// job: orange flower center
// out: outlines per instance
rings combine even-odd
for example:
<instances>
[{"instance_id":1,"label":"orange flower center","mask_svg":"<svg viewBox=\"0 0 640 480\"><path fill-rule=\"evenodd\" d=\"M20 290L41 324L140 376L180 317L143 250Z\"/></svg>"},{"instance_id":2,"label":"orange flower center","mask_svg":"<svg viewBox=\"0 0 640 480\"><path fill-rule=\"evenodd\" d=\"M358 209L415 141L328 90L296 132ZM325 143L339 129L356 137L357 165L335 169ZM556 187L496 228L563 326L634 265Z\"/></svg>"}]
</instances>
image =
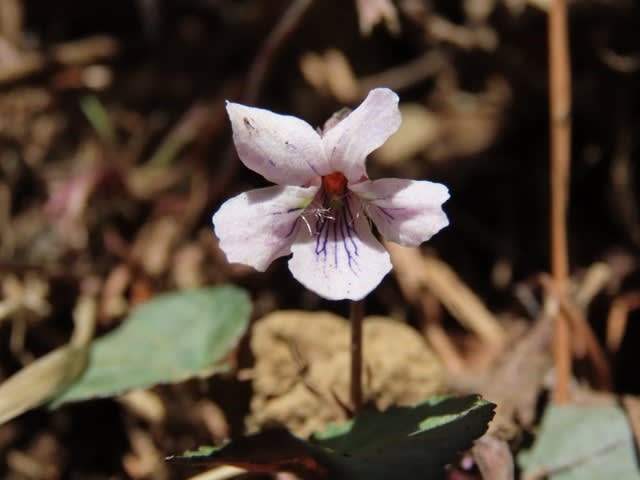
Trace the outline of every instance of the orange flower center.
<instances>
[{"instance_id":1,"label":"orange flower center","mask_svg":"<svg viewBox=\"0 0 640 480\"><path fill-rule=\"evenodd\" d=\"M329 199L333 199L342 197L346 193L347 180L343 173L339 172L334 172L329 174L322 177L322 184L324 191Z\"/></svg>"}]
</instances>

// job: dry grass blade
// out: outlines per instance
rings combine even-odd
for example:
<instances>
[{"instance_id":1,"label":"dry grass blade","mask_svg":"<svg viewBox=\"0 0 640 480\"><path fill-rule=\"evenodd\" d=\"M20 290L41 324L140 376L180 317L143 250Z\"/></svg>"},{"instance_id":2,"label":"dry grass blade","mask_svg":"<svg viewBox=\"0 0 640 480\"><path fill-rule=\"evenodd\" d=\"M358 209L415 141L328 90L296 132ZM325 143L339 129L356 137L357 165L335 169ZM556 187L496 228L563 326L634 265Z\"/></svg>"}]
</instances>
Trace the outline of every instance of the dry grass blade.
<instances>
[{"instance_id":1,"label":"dry grass blade","mask_svg":"<svg viewBox=\"0 0 640 480\"><path fill-rule=\"evenodd\" d=\"M222 467L217 467L208 471L189 478L189 480L225 480L235 478L247 471L238 467L230 466L220 466Z\"/></svg>"},{"instance_id":2,"label":"dry grass blade","mask_svg":"<svg viewBox=\"0 0 640 480\"><path fill-rule=\"evenodd\" d=\"M423 272L422 277L425 285L443 304L452 315L466 327L477 334L485 343L499 349L505 344L505 331L494 315L490 312L475 293L460 279L452 268L441 260L431 257L423 257Z\"/></svg>"},{"instance_id":3,"label":"dry grass blade","mask_svg":"<svg viewBox=\"0 0 640 480\"><path fill-rule=\"evenodd\" d=\"M7 422L30 409L42 405L79 376L86 367L88 355L88 346L92 337L95 320L96 305L94 297L82 297L79 301L74 312L75 328L70 343L43 356L18 372L0 385L0 425Z\"/></svg>"},{"instance_id":4,"label":"dry grass blade","mask_svg":"<svg viewBox=\"0 0 640 480\"><path fill-rule=\"evenodd\" d=\"M593 299L595 297L611 283L613 275L611 267L605 263L601 262L596 262L589 267L574 295L575 302L582 310L586 309Z\"/></svg>"},{"instance_id":5,"label":"dry grass blade","mask_svg":"<svg viewBox=\"0 0 640 480\"><path fill-rule=\"evenodd\" d=\"M6 423L29 409L42 405L58 391L79 375L85 368L87 356L85 347L66 346L55 350L35 361L11 377L0 386L0 424Z\"/></svg>"},{"instance_id":6,"label":"dry grass blade","mask_svg":"<svg viewBox=\"0 0 640 480\"><path fill-rule=\"evenodd\" d=\"M477 296L457 275L454 270L444 262L438 259L421 255L419 250L385 242L386 247L390 253L394 267L398 273L398 277L402 277L401 286L406 296L412 301L419 300L420 287L427 288L460 323L475 333L489 346L498 350L504 345L506 335L503 327Z\"/></svg>"},{"instance_id":7,"label":"dry grass blade","mask_svg":"<svg viewBox=\"0 0 640 480\"><path fill-rule=\"evenodd\" d=\"M420 309L422 313L421 328L427 341L434 349L448 371L458 373L465 370L464 361L450 338L446 333L440 323L441 305L432 293L423 291L422 281L418 270L413 267L420 264L422 258L419 249L399 248L390 252L397 273L396 277L401 290L406 299Z\"/></svg>"},{"instance_id":8,"label":"dry grass blade","mask_svg":"<svg viewBox=\"0 0 640 480\"><path fill-rule=\"evenodd\" d=\"M611 306L607 320L606 341L607 349L611 352L616 353L620 348L626 329L629 312L640 308L640 292L630 292L620 296L614 300Z\"/></svg>"}]
</instances>

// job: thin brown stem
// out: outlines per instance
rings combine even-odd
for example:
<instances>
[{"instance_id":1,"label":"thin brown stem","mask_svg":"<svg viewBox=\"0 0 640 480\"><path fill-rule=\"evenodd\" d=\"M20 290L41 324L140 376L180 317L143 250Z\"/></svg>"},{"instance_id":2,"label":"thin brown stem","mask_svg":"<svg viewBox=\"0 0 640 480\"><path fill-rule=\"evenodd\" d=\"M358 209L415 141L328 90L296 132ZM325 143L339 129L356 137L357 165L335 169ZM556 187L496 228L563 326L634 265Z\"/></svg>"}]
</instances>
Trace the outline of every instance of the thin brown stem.
<instances>
[{"instance_id":1,"label":"thin brown stem","mask_svg":"<svg viewBox=\"0 0 640 480\"><path fill-rule=\"evenodd\" d=\"M305 14L313 4L313 0L293 0L263 43L252 63L247 74L247 80L240 99L243 103L250 104L256 103L267 78L269 69L277 54L291 34L295 31ZM238 157L230 145L223 155L221 165L218 169L217 181L211 183L208 191L207 204L211 204L215 201L222 190L228 186L235 175L240 164Z\"/></svg>"},{"instance_id":2,"label":"thin brown stem","mask_svg":"<svg viewBox=\"0 0 640 480\"><path fill-rule=\"evenodd\" d=\"M313 5L313 0L294 0L290 5L274 28L268 36L253 62L248 73L248 82L242 97L245 102L250 104L256 101L266 77L268 69L271 64L275 54L283 43L296 28L306 12Z\"/></svg>"},{"instance_id":3,"label":"thin brown stem","mask_svg":"<svg viewBox=\"0 0 640 480\"><path fill-rule=\"evenodd\" d=\"M363 339L362 332L364 312L364 300L352 301L350 305L351 337L351 382L350 387L352 408L354 413L358 413L361 410L363 402L362 376L363 354Z\"/></svg>"},{"instance_id":4,"label":"thin brown stem","mask_svg":"<svg viewBox=\"0 0 640 480\"><path fill-rule=\"evenodd\" d=\"M571 86L567 10L566 0L551 0L548 21L549 72L550 94L550 140L551 226L551 264L552 276L561 296L566 294L569 270L566 223L569 185L571 125L570 117L571 103ZM555 319L553 351L557 380L553 401L560 403L568 402L569 397L568 387L571 370L571 359L569 327L565 313L560 309Z\"/></svg>"}]
</instances>

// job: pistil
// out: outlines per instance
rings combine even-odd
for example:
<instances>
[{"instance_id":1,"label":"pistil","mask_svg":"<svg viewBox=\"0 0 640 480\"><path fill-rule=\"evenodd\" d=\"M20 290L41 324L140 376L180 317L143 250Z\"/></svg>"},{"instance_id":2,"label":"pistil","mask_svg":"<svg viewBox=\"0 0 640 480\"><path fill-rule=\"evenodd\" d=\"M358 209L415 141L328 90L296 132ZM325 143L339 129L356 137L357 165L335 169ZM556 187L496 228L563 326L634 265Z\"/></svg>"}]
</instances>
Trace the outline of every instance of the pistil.
<instances>
[{"instance_id":1,"label":"pistil","mask_svg":"<svg viewBox=\"0 0 640 480\"><path fill-rule=\"evenodd\" d=\"M322 179L322 187L328 201L328 206L333 209L340 208L343 204L343 199L345 195L347 187L347 180L343 173L337 171L321 177Z\"/></svg>"}]
</instances>

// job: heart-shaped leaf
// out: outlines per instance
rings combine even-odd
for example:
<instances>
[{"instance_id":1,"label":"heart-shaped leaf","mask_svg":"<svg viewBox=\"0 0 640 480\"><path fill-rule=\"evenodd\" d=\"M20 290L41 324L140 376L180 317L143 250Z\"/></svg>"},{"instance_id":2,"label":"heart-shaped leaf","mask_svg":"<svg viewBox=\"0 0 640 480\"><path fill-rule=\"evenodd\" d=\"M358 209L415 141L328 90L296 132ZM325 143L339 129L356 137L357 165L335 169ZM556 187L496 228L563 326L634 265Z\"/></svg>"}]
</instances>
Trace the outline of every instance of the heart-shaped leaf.
<instances>
[{"instance_id":1,"label":"heart-shaped leaf","mask_svg":"<svg viewBox=\"0 0 640 480\"><path fill-rule=\"evenodd\" d=\"M610 478L622 480L640 480L640 472L637 463L632 433L623 410L618 405L592 406L551 405L545 411L537 438L532 449L518 455L518 462L524 471L523 478L549 478L555 480L597 480Z\"/></svg>"},{"instance_id":2,"label":"heart-shaped leaf","mask_svg":"<svg viewBox=\"0 0 640 480\"><path fill-rule=\"evenodd\" d=\"M363 413L347 423L331 426L308 442L298 438L283 430L270 430L236 440L218 449L193 452L168 459L174 463L209 466L232 465L252 471L268 472L289 471L300 474L305 478L364 480L398 479L405 480L418 478L432 480L445 478L445 465L453 461L459 452L470 447L473 441L484 433L494 414L494 405L475 396L462 397L442 397L432 398L411 407L393 407L382 413Z\"/></svg>"},{"instance_id":3,"label":"heart-shaped leaf","mask_svg":"<svg viewBox=\"0 0 640 480\"><path fill-rule=\"evenodd\" d=\"M89 366L80 378L51 403L52 407L68 402L115 395L134 388L143 388L162 383L178 382L196 376L226 370L229 366L225 358L245 332L249 322L250 306L248 295L240 289L229 286L221 286L160 295L133 310L120 327L92 343L89 354Z\"/></svg>"}]
</instances>

